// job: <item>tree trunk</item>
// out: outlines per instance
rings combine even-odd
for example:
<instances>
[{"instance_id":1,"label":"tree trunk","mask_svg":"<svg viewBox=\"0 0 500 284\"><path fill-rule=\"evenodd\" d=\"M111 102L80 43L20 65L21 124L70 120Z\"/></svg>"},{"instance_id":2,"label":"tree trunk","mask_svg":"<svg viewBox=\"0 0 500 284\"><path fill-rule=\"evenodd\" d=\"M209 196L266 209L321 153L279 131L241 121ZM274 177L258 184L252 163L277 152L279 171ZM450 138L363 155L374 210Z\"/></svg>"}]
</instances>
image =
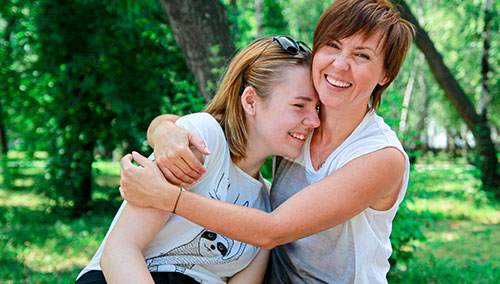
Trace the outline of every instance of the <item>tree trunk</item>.
<instances>
[{"instance_id":1,"label":"tree trunk","mask_svg":"<svg viewBox=\"0 0 500 284\"><path fill-rule=\"evenodd\" d=\"M0 143L1 151L6 158L8 150L8 144L7 133L4 120L3 113L3 99L0 98ZM5 41L7 44L7 48L5 51L6 55L9 59L8 62L2 62L7 65L4 66L9 66L11 61L12 51L11 45L9 44L11 37L12 29L15 23L15 19L13 18L8 20L4 31L5 33ZM1 96L4 98L8 97L8 90L1 90L6 93Z\"/></svg>"},{"instance_id":2,"label":"tree trunk","mask_svg":"<svg viewBox=\"0 0 500 284\"><path fill-rule=\"evenodd\" d=\"M490 100L489 89L489 81L488 74L491 69L488 62L489 58L489 54L491 43L490 24L493 17L493 11L491 10L492 2L491 0L483 0L484 21L484 25L482 34L483 44L483 50L481 72L481 93L478 105L478 111L481 116L487 117L487 107Z\"/></svg>"},{"instance_id":3,"label":"tree trunk","mask_svg":"<svg viewBox=\"0 0 500 284\"><path fill-rule=\"evenodd\" d=\"M92 196L92 185L93 181L92 174L92 164L94 160L93 157L94 143L90 143L81 146L82 150L89 154L82 156L83 160L79 161L78 175L81 175L81 182L78 188L74 189L74 199L73 216L77 217L82 215L90 210L91 206Z\"/></svg>"},{"instance_id":4,"label":"tree trunk","mask_svg":"<svg viewBox=\"0 0 500 284\"><path fill-rule=\"evenodd\" d=\"M448 68L445 65L442 57L436 49L433 43L427 34L419 24L404 1L401 1L398 6L400 8L403 18L409 21L415 26L416 32L415 42L419 48L424 54L431 68L431 70L438 83L444 92L475 137L478 154L479 169L482 173L482 178L483 188L488 191L494 192L496 197L500 199L500 176L498 172L498 160L496 156L496 150L492 140L487 118L476 113L475 109L472 103L463 91Z\"/></svg>"},{"instance_id":5,"label":"tree trunk","mask_svg":"<svg viewBox=\"0 0 500 284\"><path fill-rule=\"evenodd\" d=\"M424 152L427 152L428 146L426 135L424 131L426 125L425 124L428 113L429 103L429 97L427 93L427 87L424 75L420 73L418 78L420 91L420 95L419 120L417 124L416 129L417 135L419 135L419 139L421 143L417 148ZM419 55L422 56L424 55Z\"/></svg>"},{"instance_id":6,"label":"tree trunk","mask_svg":"<svg viewBox=\"0 0 500 284\"><path fill-rule=\"evenodd\" d=\"M413 89L413 87L419 66L419 57L415 57L414 64L412 72L410 75L410 77L406 86L405 94L403 99L403 103L400 120L399 127L399 132L402 136L406 130L406 126L408 117L408 109L410 104L411 96Z\"/></svg>"},{"instance_id":7,"label":"tree trunk","mask_svg":"<svg viewBox=\"0 0 500 284\"><path fill-rule=\"evenodd\" d=\"M223 70L228 59L232 57L235 49L230 33L226 11L224 6L217 0L206 0L202 1L194 0L159 0L166 13L169 24L175 36L178 45L182 51L188 67L196 80L200 92L207 102L212 98L216 89L216 85L220 72L213 70Z\"/></svg>"}]
</instances>

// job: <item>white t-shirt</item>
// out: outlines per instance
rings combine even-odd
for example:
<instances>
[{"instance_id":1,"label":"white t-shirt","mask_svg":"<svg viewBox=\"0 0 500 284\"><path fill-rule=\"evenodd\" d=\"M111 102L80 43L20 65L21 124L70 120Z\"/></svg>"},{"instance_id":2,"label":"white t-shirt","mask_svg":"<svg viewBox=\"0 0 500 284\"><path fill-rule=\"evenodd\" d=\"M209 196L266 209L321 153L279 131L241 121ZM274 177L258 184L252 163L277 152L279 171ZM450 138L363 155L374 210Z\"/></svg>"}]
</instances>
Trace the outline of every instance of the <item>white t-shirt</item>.
<instances>
[{"instance_id":1,"label":"white t-shirt","mask_svg":"<svg viewBox=\"0 0 500 284\"><path fill-rule=\"evenodd\" d=\"M202 283L225 283L227 279L246 267L259 251L258 247L236 241L207 230L177 215L173 214L158 234L148 246L144 253L145 260L150 271L155 272L178 272L189 276ZM205 156L204 165L207 171L203 179L191 188L192 192L215 199L243 206L269 211L269 191L270 183L260 176L258 180L254 179L232 163L228 146L223 132L217 121L210 115L206 113L198 113L185 116L177 120L176 124L195 133L204 140L207 146L211 151L211 155ZM106 236L97 252L78 277L91 270L100 270L99 261L107 238L127 202L124 201L114 219Z\"/></svg>"},{"instance_id":2,"label":"white t-shirt","mask_svg":"<svg viewBox=\"0 0 500 284\"><path fill-rule=\"evenodd\" d=\"M398 198L393 207L385 211L379 211L368 208L344 223L319 233L273 248L271 255L271 264L266 276L266 283L354 283L358 284L387 283L386 275L390 267L388 260L392 252L391 242L389 238L392 228L392 221L406 192L409 176L409 159L396 135L383 120L374 111L367 113L362 121L348 138L336 149L332 152L320 169L316 171L312 165L310 153L311 134L306 141L302 155L294 160L283 158L277 163L271 194L271 208L274 209L303 188L328 176L351 161L359 157L387 147L393 147L401 151L405 159L405 169L403 181L399 193Z\"/></svg>"}]
</instances>

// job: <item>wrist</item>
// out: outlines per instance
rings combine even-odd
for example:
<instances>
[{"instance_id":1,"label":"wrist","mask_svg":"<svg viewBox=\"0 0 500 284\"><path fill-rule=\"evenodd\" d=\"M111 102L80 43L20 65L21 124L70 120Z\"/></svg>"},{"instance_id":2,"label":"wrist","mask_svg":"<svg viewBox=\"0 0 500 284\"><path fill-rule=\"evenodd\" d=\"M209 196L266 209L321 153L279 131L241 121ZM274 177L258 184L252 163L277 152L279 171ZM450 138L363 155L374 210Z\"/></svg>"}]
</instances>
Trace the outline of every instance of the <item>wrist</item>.
<instances>
[{"instance_id":1,"label":"wrist","mask_svg":"<svg viewBox=\"0 0 500 284\"><path fill-rule=\"evenodd\" d=\"M180 187L179 190L174 206L172 212L173 213L175 214L176 213L176 209L179 201L183 192L185 191L184 187Z\"/></svg>"},{"instance_id":2,"label":"wrist","mask_svg":"<svg viewBox=\"0 0 500 284\"><path fill-rule=\"evenodd\" d=\"M169 127L173 126L176 119L172 121L173 117L173 115L163 115L156 117L151 123L147 130L147 139L151 147L154 148L156 138L157 139L161 139L161 135L163 131L164 132L168 132ZM167 130L166 131L162 128L166 128Z\"/></svg>"},{"instance_id":3,"label":"wrist","mask_svg":"<svg viewBox=\"0 0 500 284\"><path fill-rule=\"evenodd\" d=\"M177 186L175 186L170 184L160 189L160 196L155 200L156 202L155 207L162 210L170 212L174 212L177 203L179 202L178 199L180 199L181 189Z\"/></svg>"}]
</instances>

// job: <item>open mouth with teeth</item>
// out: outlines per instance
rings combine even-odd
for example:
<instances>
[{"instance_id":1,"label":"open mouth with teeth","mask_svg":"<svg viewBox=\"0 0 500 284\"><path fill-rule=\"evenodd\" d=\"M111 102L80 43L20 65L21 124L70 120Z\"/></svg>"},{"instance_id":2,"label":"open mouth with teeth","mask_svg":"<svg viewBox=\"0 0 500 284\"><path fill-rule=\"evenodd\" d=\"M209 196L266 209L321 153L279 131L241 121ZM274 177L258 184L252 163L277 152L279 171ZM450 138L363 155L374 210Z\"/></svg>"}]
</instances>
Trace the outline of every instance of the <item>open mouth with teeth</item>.
<instances>
[{"instance_id":1,"label":"open mouth with teeth","mask_svg":"<svg viewBox=\"0 0 500 284\"><path fill-rule=\"evenodd\" d=\"M305 142L306 136L306 135L294 133L289 133L290 136L300 141L301 142Z\"/></svg>"},{"instance_id":2,"label":"open mouth with teeth","mask_svg":"<svg viewBox=\"0 0 500 284\"><path fill-rule=\"evenodd\" d=\"M327 75L325 75L326 80L332 85L339 88L347 88L351 86L352 86L352 84L336 80Z\"/></svg>"}]
</instances>

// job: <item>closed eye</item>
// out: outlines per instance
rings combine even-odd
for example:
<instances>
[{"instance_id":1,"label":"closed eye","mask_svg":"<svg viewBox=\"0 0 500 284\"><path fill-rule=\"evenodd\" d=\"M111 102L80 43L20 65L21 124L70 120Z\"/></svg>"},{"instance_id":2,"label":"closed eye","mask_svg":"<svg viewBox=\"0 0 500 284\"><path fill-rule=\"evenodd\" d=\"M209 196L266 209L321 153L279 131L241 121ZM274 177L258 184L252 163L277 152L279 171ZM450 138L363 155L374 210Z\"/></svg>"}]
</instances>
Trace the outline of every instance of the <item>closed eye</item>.
<instances>
[{"instance_id":1,"label":"closed eye","mask_svg":"<svg viewBox=\"0 0 500 284\"><path fill-rule=\"evenodd\" d=\"M359 53L355 55L357 56L364 59L370 60L370 57L367 55L363 53Z\"/></svg>"},{"instance_id":2,"label":"closed eye","mask_svg":"<svg viewBox=\"0 0 500 284\"><path fill-rule=\"evenodd\" d=\"M336 49L340 49L338 44L334 42L329 42L331 43L327 43L328 46Z\"/></svg>"},{"instance_id":3,"label":"closed eye","mask_svg":"<svg viewBox=\"0 0 500 284\"><path fill-rule=\"evenodd\" d=\"M304 108L304 104L295 104L292 106L300 108Z\"/></svg>"}]
</instances>

